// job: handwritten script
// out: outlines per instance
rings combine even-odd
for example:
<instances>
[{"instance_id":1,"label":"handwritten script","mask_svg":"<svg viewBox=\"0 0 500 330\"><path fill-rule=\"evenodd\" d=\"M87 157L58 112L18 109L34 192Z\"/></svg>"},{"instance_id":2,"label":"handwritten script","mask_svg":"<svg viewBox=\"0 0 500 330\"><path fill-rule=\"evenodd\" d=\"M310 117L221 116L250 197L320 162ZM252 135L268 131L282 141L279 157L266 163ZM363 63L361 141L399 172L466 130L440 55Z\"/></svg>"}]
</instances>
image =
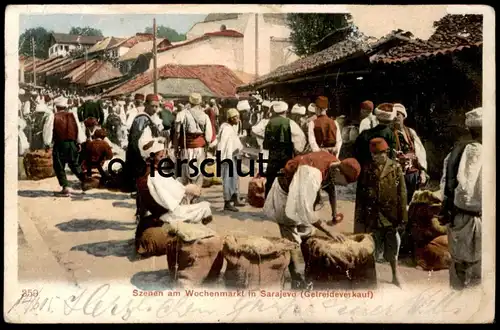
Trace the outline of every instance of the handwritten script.
<instances>
[{"instance_id":1,"label":"handwritten script","mask_svg":"<svg viewBox=\"0 0 500 330\"><path fill-rule=\"evenodd\" d=\"M117 294L110 291L110 284L103 284L94 290L82 289L67 296L50 296L41 289L36 297L21 296L8 310L7 314L17 314L21 319L23 315L51 315L58 316L58 320L62 319L60 316L81 320L78 316L85 316L94 319L120 319L124 321L135 321L156 319L161 322L163 320L183 322L211 321L220 322L243 321L258 318L262 320L268 315L283 321L292 320L325 320L325 315L333 323L336 316L359 317L379 317L383 319L410 316L433 319L451 316L457 317L465 312L474 313L474 307L479 310L479 306L467 306L467 298L462 293L436 288L426 289L420 292L403 296L405 299L393 299L388 295L380 299L355 300L338 298L330 299L311 299L298 296L290 298L241 297L235 298L211 298L210 303L205 300L189 296L173 297L134 297L130 295Z\"/></svg>"}]
</instances>

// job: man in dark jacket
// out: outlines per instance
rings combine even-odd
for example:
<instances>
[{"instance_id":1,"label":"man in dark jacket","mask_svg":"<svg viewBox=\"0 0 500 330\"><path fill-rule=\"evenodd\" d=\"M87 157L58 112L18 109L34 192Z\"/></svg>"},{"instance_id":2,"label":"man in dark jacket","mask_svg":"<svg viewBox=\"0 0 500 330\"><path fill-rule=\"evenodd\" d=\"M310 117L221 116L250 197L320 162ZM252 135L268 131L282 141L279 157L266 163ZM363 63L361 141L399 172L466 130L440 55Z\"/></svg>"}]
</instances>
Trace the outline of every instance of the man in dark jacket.
<instances>
[{"instance_id":1,"label":"man in dark jacket","mask_svg":"<svg viewBox=\"0 0 500 330\"><path fill-rule=\"evenodd\" d=\"M375 255L378 261L383 258L390 263L394 285L401 286L396 266L398 257L401 240L399 232L403 230L408 220L406 204L406 189L403 170L398 162L388 158L388 143L382 138L374 138L369 143L369 149L373 160L363 168L363 174L357 184L364 188L360 191L356 204L356 212L357 216L354 228L354 233L372 233L375 240Z\"/></svg>"},{"instance_id":2,"label":"man in dark jacket","mask_svg":"<svg viewBox=\"0 0 500 330\"><path fill-rule=\"evenodd\" d=\"M86 101L78 110L78 118L80 122L84 122L86 119L91 118L95 118L100 126L102 126L104 122L105 118L103 109L102 105L100 101L95 102L93 101Z\"/></svg>"}]
</instances>

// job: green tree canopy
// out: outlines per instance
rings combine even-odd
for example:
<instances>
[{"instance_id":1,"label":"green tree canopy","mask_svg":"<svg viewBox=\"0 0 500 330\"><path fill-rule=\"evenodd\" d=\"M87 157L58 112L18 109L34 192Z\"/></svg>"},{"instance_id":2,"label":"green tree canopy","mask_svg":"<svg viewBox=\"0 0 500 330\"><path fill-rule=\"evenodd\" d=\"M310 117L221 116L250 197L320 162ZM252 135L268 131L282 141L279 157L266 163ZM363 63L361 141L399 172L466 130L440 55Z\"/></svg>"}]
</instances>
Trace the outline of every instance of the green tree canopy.
<instances>
[{"instance_id":1,"label":"green tree canopy","mask_svg":"<svg viewBox=\"0 0 500 330\"><path fill-rule=\"evenodd\" d=\"M161 26L157 26L157 37L160 38L166 38L170 41L173 42L182 41L186 40L186 35L184 34L180 34L175 30L169 27L167 27L160 25ZM151 27L146 27L145 32L146 33L153 33L153 28Z\"/></svg>"},{"instance_id":2,"label":"green tree canopy","mask_svg":"<svg viewBox=\"0 0 500 330\"><path fill-rule=\"evenodd\" d=\"M92 36L98 36L102 37L103 35L101 30L89 27L72 27L69 32L70 35Z\"/></svg>"},{"instance_id":3,"label":"green tree canopy","mask_svg":"<svg viewBox=\"0 0 500 330\"><path fill-rule=\"evenodd\" d=\"M294 47L295 53L299 56L305 56L310 55L321 50L317 44L326 36L338 30L350 26L351 15L347 14L338 14L294 13L287 15L287 23L291 30L290 38Z\"/></svg>"},{"instance_id":4,"label":"green tree canopy","mask_svg":"<svg viewBox=\"0 0 500 330\"><path fill-rule=\"evenodd\" d=\"M42 27L34 28L28 29L20 35L19 40L19 55L29 56L33 56L33 51L32 38L34 38L35 46L35 57L44 59L48 57L48 51L50 47L50 40L52 31L48 31Z\"/></svg>"}]
</instances>

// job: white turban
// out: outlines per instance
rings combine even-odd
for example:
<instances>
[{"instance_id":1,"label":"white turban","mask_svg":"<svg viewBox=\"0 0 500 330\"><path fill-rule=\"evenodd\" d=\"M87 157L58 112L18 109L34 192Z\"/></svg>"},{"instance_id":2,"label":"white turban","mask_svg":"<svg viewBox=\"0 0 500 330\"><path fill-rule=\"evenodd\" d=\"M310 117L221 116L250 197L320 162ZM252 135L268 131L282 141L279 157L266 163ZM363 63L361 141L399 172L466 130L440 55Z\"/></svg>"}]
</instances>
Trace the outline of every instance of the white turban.
<instances>
[{"instance_id":1,"label":"white turban","mask_svg":"<svg viewBox=\"0 0 500 330\"><path fill-rule=\"evenodd\" d=\"M482 127L482 108L477 108L471 111L470 111L465 114L466 117L465 124L468 127Z\"/></svg>"},{"instance_id":2,"label":"white turban","mask_svg":"<svg viewBox=\"0 0 500 330\"><path fill-rule=\"evenodd\" d=\"M306 108L302 106L298 105L300 104L296 104L292 107L291 112L293 114L305 115L306 112Z\"/></svg>"},{"instance_id":3,"label":"white turban","mask_svg":"<svg viewBox=\"0 0 500 330\"><path fill-rule=\"evenodd\" d=\"M262 102L262 106L270 108L272 105L272 103L270 101L266 100Z\"/></svg>"},{"instance_id":4,"label":"white turban","mask_svg":"<svg viewBox=\"0 0 500 330\"><path fill-rule=\"evenodd\" d=\"M194 105L198 105L202 102L202 98L201 94L197 93L192 93L189 98L189 102Z\"/></svg>"},{"instance_id":5,"label":"white turban","mask_svg":"<svg viewBox=\"0 0 500 330\"><path fill-rule=\"evenodd\" d=\"M21 88L19 90L19 95L25 95L25 90Z\"/></svg>"},{"instance_id":6,"label":"white turban","mask_svg":"<svg viewBox=\"0 0 500 330\"><path fill-rule=\"evenodd\" d=\"M384 103L377 106L374 111L374 114L379 121L383 121L385 122L392 121L395 119L396 115L396 111L394 105L389 103Z\"/></svg>"},{"instance_id":7,"label":"white turban","mask_svg":"<svg viewBox=\"0 0 500 330\"><path fill-rule=\"evenodd\" d=\"M249 103L248 100L241 100L243 101L239 101L237 105L237 110L239 111L250 110L250 108L251 108Z\"/></svg>"},{"instance_id":8,"label":"white turban","mask_svg":"<svg viewBox=\"0 0 500 330\"><path fill-rule=\"evenodd\" d=\"M273 111L278 114L286 112L288 109L288 104L282 101L278 101L273 104Z\"/></svg>"},{"instance_id":9,"label":"white turban","mask_svg":"<svg viewBox=\"0 0 500 330\"><path fill-rule=\"evenodd\" d=\"M403 114L404 118L407 118L407 114L406 109L403 105L399 103L395 103L393 107L395 109L396 113L400 113Z\"/></svg>"},{"instance_id":10,"label":"white turban","mask_svg":"<svg viewBox=\"0 0 500 330\"><path fill-rule=\"evenodd\" d=\"M316 105L314 104L316 103L310 103L307 109L309 111L307 112L316 113L317 109Z\"/></svg>"},{"instance_id":11,"label":"white turban","mask_svg":"<svg viewBox=\"0 0 500 330\"><path fill-rule=\"evenodd\" d=\"M54 105L57 107L68 107L68 99L64 97L59 97L54 100Z\"/></svg>"}]
</instances>

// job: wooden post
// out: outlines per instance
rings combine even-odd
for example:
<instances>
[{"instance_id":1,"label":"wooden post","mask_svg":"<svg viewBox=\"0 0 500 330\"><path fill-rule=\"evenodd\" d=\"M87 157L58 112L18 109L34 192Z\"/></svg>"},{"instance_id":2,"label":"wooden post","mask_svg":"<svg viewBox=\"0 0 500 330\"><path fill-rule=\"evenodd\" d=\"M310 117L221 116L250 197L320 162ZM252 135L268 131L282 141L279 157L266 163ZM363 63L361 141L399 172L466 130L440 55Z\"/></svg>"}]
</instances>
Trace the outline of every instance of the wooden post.
<instances>
[{"instance_id":1,"label":"wooden post","mask_svg":"<svg viewBox=\"0 0 500 330\"><path fill-rule=\"evenodd\" d=\"M154 67L153 78L154 90L154 94L157 94L157 53L156 36L157 32L156 19L153 19L153 61Z\"/></svg>"},{"instance_id":2,"label":"wooden post","mask_svg":"<svg viewBox=\"0 0 500 330\"><path fill-rule=\"evenodd\" d=\"M36 70L35 53L35 41L33 36L32 39L32 44L33 62L33 83L36 87Z\"/></svg>"}]
</instances>

